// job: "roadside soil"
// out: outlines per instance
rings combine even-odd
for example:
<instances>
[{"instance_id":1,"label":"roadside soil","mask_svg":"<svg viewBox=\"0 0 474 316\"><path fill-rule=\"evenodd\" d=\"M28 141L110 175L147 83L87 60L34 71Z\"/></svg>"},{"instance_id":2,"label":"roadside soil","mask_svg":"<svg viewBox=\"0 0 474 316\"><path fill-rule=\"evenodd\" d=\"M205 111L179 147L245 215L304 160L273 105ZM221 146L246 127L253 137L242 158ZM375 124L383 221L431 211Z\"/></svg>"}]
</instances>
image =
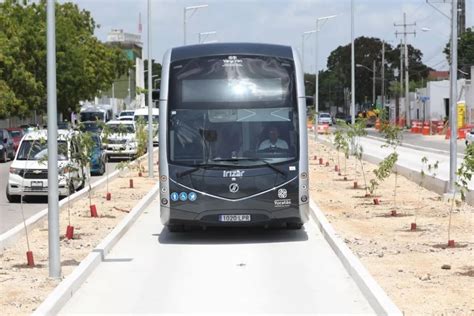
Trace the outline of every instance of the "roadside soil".
<instances>
[{"instance_id":1,"label":"roadside soil","mask_svg":"<svg viewBox=\"0 0 474 316\"><path fill-rule=\"evenodd\" d=\"M92 204L96 205L98 218L90 218L89 199L87 195L70 203L70 222L74 229L74 237L70 240L65 238L66 229L69 223L67 204L60 210L60 249L62 278L58 280L49 278L48 255L48 236L47 221L44 222L43 227L38 227L28 233L30 248L34 255L35 267L28 267L26 258L27 246L26 236L22 238L12 246L0 253L0 315L23 315L32 313L46 298L53 289L59 284L61 280L68 276L91 251L149 191L158 182L158 176L150 180L146 170L140 178L136 170L122 170L117 178L109 182L109 191L112 195L111 201L106 201L106 183L92 191ZM129 179L133 179L134 188L129 188ZM155 162L155 175L158 175L158 168ZM159 154L155 153L154 162L158 159ZM146 159L142 165L147 169ZM20 203L17 210L20 211Z\"/></svg>"},{"instance_id":2,"label":"roadside soil","mask_svg":"<svg viewBox=\"0 0 474 316\"><path fill-rule=\"evenodd\" d=\"M361 261L371 274L405 315L474 315L474 208L469 205L457 203L452 214L452 225L450 239L455 240L455 248L447 247L449 214L451 203L446 201L440 196L399 175L397 179L397 201L395 207L394 198L395 175L384 181L377 191L380 205L374 205L373 197L365 197L364 183L359 163L356 173L354 166L355 160L351 157L347 162L347 173L344 172L343 154L341 157L342 173L340 177L334 170L337 163L337 152L329 146L311 140L309 148L310 168L310 195L319 206L340 236ZM367 183L373 178L376 165L363 162ZM410 224L416 222L417 231L410 231ZM391 216L391 210L396 210L398 216ZM358 189L353 189L354 181L358 182ZM322 156L324 165L318 164ZM329 160L330 165L326 168L325 163ZM348 178L344 182L344 175Z\"/></svg>"}]
</instances>

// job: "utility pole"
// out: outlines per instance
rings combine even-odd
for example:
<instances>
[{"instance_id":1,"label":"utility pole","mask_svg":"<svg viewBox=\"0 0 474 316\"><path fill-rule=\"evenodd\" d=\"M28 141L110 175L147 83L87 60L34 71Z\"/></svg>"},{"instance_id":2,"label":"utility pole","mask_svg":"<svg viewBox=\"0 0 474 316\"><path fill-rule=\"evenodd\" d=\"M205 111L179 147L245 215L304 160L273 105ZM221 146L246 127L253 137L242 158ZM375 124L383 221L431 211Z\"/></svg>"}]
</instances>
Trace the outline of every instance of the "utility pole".
<instances>
[{"instance_id":1,"label":"utility pole","mask_svg":"<svg viewBox=\"0 0 474 316\"><path fill-rule=\"evenodd\" d=\"M382 79L381 86L381 98L382 110L384 109L385 105L385 73L384 75L385 69L385 41L382 41L382 56L381 75L381 81Z\"/></svg>"},{"instance_id":2,"label":"utility pole","mask_svg":"<svg viewBox=\"0 0 474 316\"><path fill-rule=\"evenodd\" d=\"M416 31L407 31L407 27L411 26L414 27L416 26L416 22L411 24L407 24L406 19L406 13L404 13L403 18L403 24L398 24L394 23L394 27L403 27L403 32L396 31L395 34L398 38L398 35L403 35L404 37L405 64L405 101L406 121L406 125L409 126L411 125L409 94L409 84L408 61L408 54L407 35L411 34L416 36Z\"/></svg>"},{"instance_id":3,"label":"utility pole","mask_svg":"<svg viewBox=\"0 0 474 316\"><path fill-rule=\"evenodd\" d=\"M400 115L401 101L404 89L403 90L404 85L403 76L403 54L404 56L403 45L402 40L400 40L400 46L399 44L400 54L400 71L399 75L400 79L400 92L399 109L398 114L400 119ZM396 115L395 118L396 120Z\"/></svg>"},{"instance_id":4,"label":"utility pole","mask_svg":"<svg viewBox=\"0 0 474 316\"><path fill-rule=\"evenodd\" d=\"M373 97L372 99L374 108L376 105L376 62L374 58L373 63Z\"/></svg>"},{"instance_id":5,"label":"utility pole","mask_svg":"<svg viewBox=\"0 0 474 316\"><path fill-rule=\"evenodd\" d=\"M354 0L351 0L351 124L354 125L355 123L355 60L354 29L354 10L355 12L354 4Z\"/></svg>"},{"instance_id":6,"label":"utility pole","mask_svg":"<svg viewBox=\"0 0 474 316\"><path fill-rule=\"evenodd\" d=\"M450 76L450 118L449 116L451 130L450 149L450 168L449 187L450 193L455 192L456 173L457 165L457 132L458 128L457 115L457 83L458 55L457 51L458 41L458 0L452 0L451 21L451 34L450 57L451 61Z\"/></svg>"}]
</instances>

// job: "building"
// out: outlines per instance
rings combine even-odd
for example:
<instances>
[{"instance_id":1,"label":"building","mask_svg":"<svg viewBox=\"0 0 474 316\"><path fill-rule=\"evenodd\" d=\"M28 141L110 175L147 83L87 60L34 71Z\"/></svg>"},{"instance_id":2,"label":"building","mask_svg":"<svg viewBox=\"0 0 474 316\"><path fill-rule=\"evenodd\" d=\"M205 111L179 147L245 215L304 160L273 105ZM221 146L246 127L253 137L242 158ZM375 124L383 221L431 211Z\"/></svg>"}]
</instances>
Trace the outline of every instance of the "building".
<instances>
[{"instance_id":1,"label":"building","mask_svg":"<svg viewBox=\"0 0 474 316\"><path fill-rule=\"evenodd\" d=\"M412 118L422 120L443 120L449 117L450 97L450 84L449 80L443 80L439 81L428 81L426 88L418 89L417 88L415 100L412 104ZM459 79L457 84L458 92L458 102L465 101L466 109L465 123L472 123L474 120L474 84L473 80ZM474 65L471 68L471 78L474 78Z\"/></svg>"},{"instance_id":2,"label":"building","mask_svg":"<svg viewBox=\"0 0 474 316\"><path fill-rule=\"evenodd\" d=\"M108 33L106 44L112 46L121 48L126 54L128 59L133 63L134 67L129 69L128 73L123 75L115 80L110 90L103 92L99 99L99 103L109 103L115 105L117 112L126 108L136 108L144 106L145 98L143 93L137 95L137 90L144 88L144 63L142 55L143 45L140 35L125 32L121 29L113 29Z\"/></svg>"}]
</instances>

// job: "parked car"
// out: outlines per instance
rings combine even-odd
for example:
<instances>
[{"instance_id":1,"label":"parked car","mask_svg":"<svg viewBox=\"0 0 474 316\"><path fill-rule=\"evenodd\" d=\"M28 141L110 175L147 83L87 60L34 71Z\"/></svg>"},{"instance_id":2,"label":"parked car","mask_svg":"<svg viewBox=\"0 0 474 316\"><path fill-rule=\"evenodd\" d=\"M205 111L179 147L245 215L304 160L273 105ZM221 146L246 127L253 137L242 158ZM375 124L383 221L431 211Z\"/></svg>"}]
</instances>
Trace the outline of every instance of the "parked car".
<instances>
[{"instance_id":1,"label":"parked car","mask_svg":"<svg viewBox=\"0 0 474 316\"><path fill-rule=\"evenodd\" d=\"M153 136L153 145L158 147L159 143L159 109L157 108L152 108L152 114ZM142 108L135 110L134 118L135 124L140 120L142 120L145 124L145 128L148 128L148 108Z\"/></svg>"},{"instance_id":2,"label":"parked car","mask_svg":"<svg viewBox=\"0 0 474 316\"><path fill-rule=\"evenodd\" d=\"M100 135L102 131L102 126L96 122L84 122L79 125L79 129L83 132L90 132L94 134L98 134Z\"/></svg>"},{"instance_id":3,"label":"parked car","mask_svg":"<svg viewBox=\"0 0 474 316\"><path fill-rule=\"evenodd\" d=\"M69 130L71 129L71 125L70 122L66 121L62 121L64 122L60 122L56 123L58 124L58 130Z\"/></svg>"},{"instance_id":4,"label":"parked car","mask_svg":"<svg viewBox=\"0 0 474 316\"><path fill-rule=\"evenodd\" d=\"M92 137L94 144L92 151L92 156L90 166L90 170L92 175L102 175L105 173L106 169L106 164L107 162L105 148L104 148L102 143L101 138L98 134L92 134Z\"/></svg>"},{"instance_id":5,"label":"parked car","mask_svg":"<svg viewBox=\"0 0 474 316\"><path fill-rule=\"evenodd\" d=\"M133 110L123 110L125 111L121 111L119 115L119 118L125 116L132 116L133 118L135 111Z\"/></svg>"},{"instance_id":6,"label":"parked car","mask_svg":"<svg viewBox=\"0 0 474 316\"><path fill-rule=\"evenodd\" d=\"M134 120L134 116L133 115L131 116L121 116L119 117L119 121L132 121Z\"/></svg>"},{"instance_id":7,"label":"parked car","mask_svg":"<svg viewBox=\"0 0 474 316\"><path fill-rule=\"evenodd\" d=\"M13 159L15 154L14 143L14 142L8 130L4 129L0 129L0 160L1 162L5 162L9 159Z\"/></svg>"},{"instance_id":8,"label":"parked car","mask_svg":"<svg viewBox=\"0 0 474 316\"><path fill-rule=\"evenodd\" d=\"M336 113L334 118L334 122L335 124L337 120L341 120L345 122L346 124L350 124L352 123L352 119L350 115L340 112L338 113Z\"/></svg>"},{"instance_id":9,"label":"parked car","mask_svg":"<svg viewBox=\"0 0 474 316\"><path fill-rule=\"evenodd\" d=\"M16 154L16 152L19 146L21 140L25 133L25 131L21 128L7 128L8 133L9 133L13 140L14 148Z\"/></svg>"},{"instance_id":10,"label":"parked car","mask_svg":"<svg viewBox=\"0 0 474 316\"><path fill-rule=\"evenodd\" d=\"M332 119L329 113L324 112L320 112L318 116L318 124L327 124L331 126L333 125Z\"/></svg>"},{"instance_id":11,"label":"parked car","mask_svg":"<svg viewBox=\"0 0 474 316\"><path fill-rule=\"evenodd\" d=\"M467 146L473 143L474 141L474 129L471 129L466 135L465 143L466 145Z\"/></svg>"},{"instance_id":12,"label":"parked car","mask_svg":"<svg viewBox=\"0 0 474 316\"><path fill-rule=\"evenodd\" d=\"M109 132L108 139L104 141L104 136L102 136L103 143L106 143L105 149L107 157L107 159L112 158L131 158L136 156L138 151L136 139L136 133L134 121L121 121L115 120L107 122L107 126L109 127Z\"/></svg>"},{"instance_id":13,"label":"parked car","mask_svg":"<svg viewBox=\"0 0 474 316\"><path fill-rule=\"evenodd\" d=\"M21 141L19 149L10 167L6 195L8 201L13 202L18 201L21 195L26 196L47 196L48 192L48 176L47 155L48 148L47 143L47 130L40 130L26 134ZM76 157L80 149L77 143L75 136L78 132L72 131L58 130L58 186L59 196L63 197L71 194L84 186L87 175L85 171L73 157Z\"/></svg>"}]
</instances>

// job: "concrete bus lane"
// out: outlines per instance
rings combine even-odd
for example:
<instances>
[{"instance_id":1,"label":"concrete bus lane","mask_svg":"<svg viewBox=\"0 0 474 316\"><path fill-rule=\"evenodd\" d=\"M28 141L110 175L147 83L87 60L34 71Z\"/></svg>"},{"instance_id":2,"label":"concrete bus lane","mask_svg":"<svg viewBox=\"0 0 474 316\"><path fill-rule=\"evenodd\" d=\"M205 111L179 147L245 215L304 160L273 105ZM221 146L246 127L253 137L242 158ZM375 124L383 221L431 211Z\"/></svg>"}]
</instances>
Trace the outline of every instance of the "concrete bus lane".
<instances>
[{"instance_id":1,"label":"concrete bus lane","mask_svg":"<svg viewBox=\"0 0 474 316\"><path fill-rule=\"evenodd\" d=\"M299 313L322 314L375 314L373 310L315 225L312 221L299 231L251 229L223 229L170 234L159 222L159 201L154 201L88 278L82 286L65 305L59 314L64 315L96 313L100 314L171 313L212 314L245 313L273 313L290 314Z\"/></svg>"},{"instance_id":2,"label":"concrete bus lane","mask_svg":"<svg viewBox=\"0 0 474 316\"><path fill-rule=\"evenodd\" d=\"M6 197L6 189L8 181L9 172L9 168L11 164L11 161L6 163L0 163L0 234L4 233L22 222L21 205L20 203L9 203ZM29 218L47 207L47 197L28 197L23 204L23 208L25 219ZM111 172L116 169L117 163L115 162L108 162L108 171ZM92 176L92 183L98 181L106 175L102 176Z\"/></svg>"}]
</instances>

